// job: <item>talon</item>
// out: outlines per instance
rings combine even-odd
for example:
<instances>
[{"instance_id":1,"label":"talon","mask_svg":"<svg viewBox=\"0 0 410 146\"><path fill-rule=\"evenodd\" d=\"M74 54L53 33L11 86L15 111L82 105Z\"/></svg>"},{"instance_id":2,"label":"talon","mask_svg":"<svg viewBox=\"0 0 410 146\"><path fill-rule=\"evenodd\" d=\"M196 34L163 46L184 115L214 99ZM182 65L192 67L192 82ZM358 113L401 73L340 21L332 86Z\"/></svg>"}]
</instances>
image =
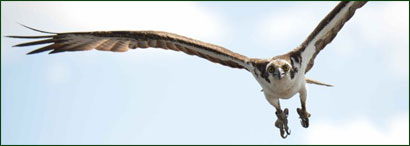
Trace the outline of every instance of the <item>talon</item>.
<instances>
[{"instance_id":1,"label":"talon","mask_svg":"<svg viewBox=\"0 0 410 146\"><path fill-rule=\"evenodd\" d=\"M302 127L307 128L309 127L309 119L308 118L304 119L306 118L301 118L301 123Z\"/></svg>"},{"instance_id":2,"label":"talon","mask_svg":"<svg viewBox=\"0 0 410 146\"><path fill-rule=\"evenodd\" d=\"M285 107L284 112L286 115L287 118L289 112L288 108L286 108Z\"/></svg>"},{"instance_id":3,"label":"talon","mask_svg":"<svg viewBox=\"0 0 410 146\"><path fill-rule=\"evenodd\" d=\"M280 129L280 133L282 138L284 139L288 137L287 136L290 134L286 134L284 131L284 129Z\"/></svg>"},{"instance_id":4,"label":"talon","mask_svg":"<svg viewBox=\"0 0 410 146\"><path fill-rule=\"evenodd\" d=\"M287 135L290 135L291 134L291 130L289 129L287 125L285 127L285 133L286 131Z\"/></svg>"},{"instance_id":5,"label":"talon","mask_svg":"<svg viewBox=\"0 0 410 146\"><path fill-rule=\"evenodd\" d=\"M287 117L289 113L289 110L287 108L282 112L280 111L276 112L276 114L278 118L275 123L275 125L278 129L279 127L281 137L285 139L286 137L287 139L287 136L291 134L291 130L289 128L287 124L288 123L287 121Z\"/></svg>"},{"instance_id":6,"label":"talon","mask_svg":"<svg viewBox=\"0 0 410 146\"><path fill-rule=\"evenodd\" d=\"M301 123L302 127L307 128L309 127L309 117L312 115L305 110L303 110L299 108L297 108L297 113L299 114L301 121Z\"/></svg>"},{"instance_id":7,"label":"talon","mask_svg":"<svg viewBox=\"0 0 410 146\"><path fill-rule=\"evenodd\" d=\"M283 139L287 138L287 136L291 134L291 132L287 125L282 125L282 127L278 129L280 129L280 134Z\"/></svg>"}]
</instances>

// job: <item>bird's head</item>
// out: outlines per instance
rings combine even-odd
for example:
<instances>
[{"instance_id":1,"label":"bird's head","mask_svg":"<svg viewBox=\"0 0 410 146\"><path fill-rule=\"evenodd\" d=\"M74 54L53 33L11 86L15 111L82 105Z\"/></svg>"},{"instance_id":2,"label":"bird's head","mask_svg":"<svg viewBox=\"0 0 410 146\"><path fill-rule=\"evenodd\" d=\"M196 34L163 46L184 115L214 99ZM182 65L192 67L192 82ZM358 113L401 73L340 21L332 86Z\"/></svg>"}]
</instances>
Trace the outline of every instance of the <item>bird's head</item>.
<instances>
[{"instance_id":1,"label":"bird's head","mask_svg":"<svg viewBox=\"0 0 410 146\"><path fill-rule=\"evenodd\" d=\"M290 63L288 61L280 59L275 59L271 61L270 61L268 65L267 63L266 70L269 75L270 76L278 80L283 79L281 78L289 77L290 75L290 71L292 67Z\"/></svg>"}]
</instances>

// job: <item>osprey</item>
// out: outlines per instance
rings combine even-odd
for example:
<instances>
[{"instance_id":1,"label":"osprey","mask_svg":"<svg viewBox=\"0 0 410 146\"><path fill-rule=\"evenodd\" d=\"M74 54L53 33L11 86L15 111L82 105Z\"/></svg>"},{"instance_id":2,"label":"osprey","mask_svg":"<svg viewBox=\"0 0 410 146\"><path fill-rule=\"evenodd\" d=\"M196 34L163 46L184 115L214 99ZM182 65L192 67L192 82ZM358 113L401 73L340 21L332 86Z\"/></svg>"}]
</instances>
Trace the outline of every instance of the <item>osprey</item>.
<instances>
[{"instance_id":1,"label":"osprey","mask_svg":"<svg viewBox=\"0 0 410 146\"><path fill-rule=\"evenodd\" d=\"M301 103L301 107L296 110L301 120L301 125L306 128L309 126L309 117L312 115L307 111L306 104L307 94L306 83L310 83L327 86L331 85L308 79L304 76L313 66L315 58L324 47L331 42L344 25L353 15L357 9L363 6L367 2L359 1L351 2L345 1L339 3L318 25L306 40L297 47L286 54L280 55L265 59L253 58L252 59L219 46L207 43L172 33L156 31L106 31L84 32L52 33L24 26L35 31L50 34L41 36L6 36L13 38L42 39L42 40L15 45L15 47L29 46L43 44L50 44L30 52L27 54L33 54L47 51L51 54L63 52L92 50L93 49L105 51L124 52L130 49L143 48L161 48L167 50L181 51L190 55L195 55L213 62L234 68L244 69L251 73L261 86L264 94L269 103L275 107L277 119L275 125L279 130L282 138L286 138L290 133L287 119L289 111L286 107L283 111L280 105L279 99L289 99L297 93L299 93Z\"/></svg>"}]
</instances>

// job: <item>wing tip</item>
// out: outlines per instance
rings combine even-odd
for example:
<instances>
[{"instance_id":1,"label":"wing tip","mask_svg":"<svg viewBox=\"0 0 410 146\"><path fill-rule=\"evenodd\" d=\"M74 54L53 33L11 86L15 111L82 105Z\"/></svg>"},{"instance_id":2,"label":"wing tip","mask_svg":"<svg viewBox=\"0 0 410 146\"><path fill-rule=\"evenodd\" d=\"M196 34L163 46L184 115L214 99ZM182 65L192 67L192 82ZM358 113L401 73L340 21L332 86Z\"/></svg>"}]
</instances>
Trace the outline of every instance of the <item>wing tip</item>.
<instances>
[{"instance_id":1,"label":"wing tip","mask_svg":"<svg viewBox=\"0 0 410 146\"><path fill-rule=\"evenodd\" d=\"M43 33L52 34L56 34L58 33L52 32L50 32L37 29L33 28L23 24L17 22L18 24L22 26L31 30Z\"/></svg>"},{"instance_id":2,"label":"wing tip","mask_svg":"<svg viewBox=\"0 0 410 146\"><path fill-rule=\"evenodd\" d=\"M48 50L41 50L35 49L37 50L34 50L30 52L29 52L25 55L31 55L39 53L46 51Z\"/></svg>"},{"instance_id":3,"label":"wing tip","mask_svg":"<svg viewBox=\"0 0 410 146\"><path fill-rule=\"evenodd\" d=\"M31 55L41 53L46 51L50 51L48 50L34 50L25 54L27 55ZM53 50L51 51L47 54L52 55L58 53L64 52L66 51L57 50Z\"/></svg>"},{"instance_id":4,"label":"wing tip","mask_svg":"<svg viewBox=\"0 0 410 146\"><path fill-rule=\"evenodd\" d=\"M55 36L57 35L46 35L42 36L5 36L3 37L13 38L17 38L30 39L45 38L50 38Z\"/></svg>"},{"instance_id":5,"label":"wing tip","mask_svg":"<svg viewBox=\"0 0 410 146\"><path fill-rule=\"evenodd\" d=\"M23 38L30 39L45 38L55 37L55 36L59 34L54 32L49 32L33 28L20 23L17 23L24 27L34 31L48 34L54 34L52 35L36 36L23 36L7 35L3 37L14 38L21 38L25 39Z\"/></svg>"}]
</instances>

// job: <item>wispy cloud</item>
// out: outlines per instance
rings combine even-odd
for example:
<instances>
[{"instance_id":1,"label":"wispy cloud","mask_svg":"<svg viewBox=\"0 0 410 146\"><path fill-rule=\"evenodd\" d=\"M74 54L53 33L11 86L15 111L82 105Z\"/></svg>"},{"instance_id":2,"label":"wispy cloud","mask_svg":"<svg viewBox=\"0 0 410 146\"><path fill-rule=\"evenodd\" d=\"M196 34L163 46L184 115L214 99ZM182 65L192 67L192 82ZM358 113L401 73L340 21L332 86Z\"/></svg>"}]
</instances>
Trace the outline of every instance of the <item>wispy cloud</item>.
<instances>
[{"instance_id":1,"label":"wispy cloud","mask_svg":"<svg viewBox=\"0 0 410 146\"><path fill-rule=\"evenodd\" d=\"M393 117L385 117L389 121L385 128L381 128L381 126L376 126L374 122L364 118L355 118L347 120L344 122L338 122L326 120L323 120L310 127L309 133L307 139L308 143L313 144L402 144L409 145L409 120L408 113L405 114L400 115Z\"/></svg>"},{"instance_id":2,"label":"wispy cloud","mask_svg":"<svg viewBox=\"0 0 410 146\"><path fill-rule=\"evenodd\" d=\"M393 72L395 74L408 79L409 73L409 2L392 3L390 4L383 10L382 18L383 18L382 22L386 26L389 39L395 40L397 41L392 41L389 48L385 48L388 56L388 62L389 66Z\"/></svg>"},{"instance_id":3,"label":"wispy cloud","mask_svg":"<svg viewBox=\"0 0 410 146\"><path fill-rule=\"evenodd\" d=\"M24 23L30 26L30 23L36 23L39 27L51 29L45 24L42 25L37 22L52 22L66 31L90 31L113 30L152 30L169 31L180 34L189 36L205 38L218 38L222 34L218 31L222 30L221 21L218 15L212 13L194 2L23 2L8 2L7 4L11 11L15 11L14 15L16 20L20 20ZM18 10L32 11L32 15L39 16L36 18L27 18L20 14Z\"/></svg>"},{"instance_id":4,"label":"wispy cloud","mask_svg":"<svg viewBox=\"0 0 410 146\"><path fill-rule=\"evenodd\" d=\"M224 21L218 15L194 2L23 2L6 2L7 13L13 11L12 15L6 15L14 20L39 29L57 32L84 31L134 30L151 30L172 32L178 34L208 42L215 43L226 37ZM156 58L160 59L168 57L172 57L180 53L171 53L169 52L165 55L158 56L157 53L165 53L161 50L152 50L148 51L135 53L127 53L121 54L122 58L131 61L141 61L136 59ZM11 25L14 29L24 31L20 33L15 31L12 34L37 35L39 33L27 30L16 24ZM81 55L88 58L98 56L105 53L82 53L91 55ZM21 12L29 12L32 17L28 18ZM110 57L117 55L116 53L109 53Z\"/></svg>"},{"instance_id":5,"label":"wispy cloud","mask_svg":"<svg viewBox=\"0 0 410 146\"><path fill-rule=\"evenodd\" d=\"M387 66L390 73L398 77L408 79L409 71L409 9L409 2L369 2L369 6L367 4L361 13L360 17L356 17L356 19L361 19L360 23L352 22L353 23L357 23L355 27L350 31L355 31L356 35L357 33L361 39L361 42L354 42L358 44L363 43L367 46L373 48L365 48L369 51L381 51L383 55L383 60Z\"/></svg>"},{"instance_id":6,"label":"wispy cloud","mask_svg":"<svg viewBox=\"0 0 410 146\"><path fill-rule=\"evenodd\" d=\"M318 2L312 2L301 5L291 5L290 7L286 7L286 9L280 7L274 8L267 14L266 19L264 19L260 22L261 26L260 25L259 33L262 43L282 49L287 50L298 45L304 40L326 14L334 6L328 3Z\"/></svg>"}]
</instances>

